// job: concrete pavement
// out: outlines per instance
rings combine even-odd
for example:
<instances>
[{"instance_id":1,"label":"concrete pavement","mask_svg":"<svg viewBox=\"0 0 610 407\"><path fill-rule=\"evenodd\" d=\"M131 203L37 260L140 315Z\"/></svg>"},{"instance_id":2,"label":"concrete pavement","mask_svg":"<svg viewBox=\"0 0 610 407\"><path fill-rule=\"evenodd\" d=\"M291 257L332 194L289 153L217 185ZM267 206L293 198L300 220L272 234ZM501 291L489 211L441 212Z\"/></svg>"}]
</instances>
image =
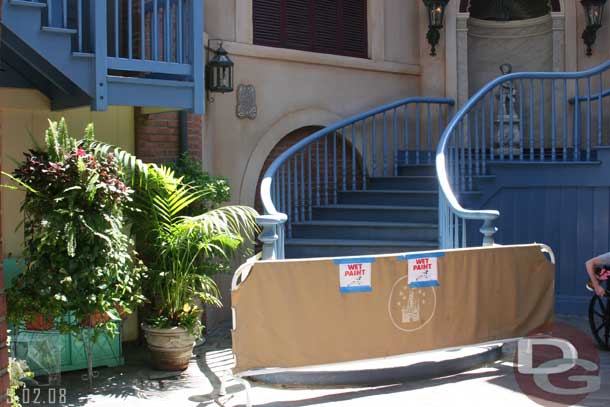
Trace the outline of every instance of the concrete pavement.
<instances>
[{"instance_id":1,"label":"concrete pavement","mask_svg":"<svg viewBox=\"0 0 610 407\"><path fill-rule=\"evenodd\" d=\"M119 368L99 369L94 388L91 392L79 373L70 373L62 375L62 385L66 387L68 398L67 403L54 405L89 406L180 407L184 406L203 407L233 407L246 405L245 393L242 386L231 378L229 371L234 362L230 346L230 331L225 328L212 332L205 345L199 348L187 371L180 375L153 371L148 368L145 352L141 349L126 349L127 365ZM253 383L251 393L253 405L263 407L314 406L415 406L419 407L474 406L538 406L521 392L514 375L513 363L515 344L505 345L505 351L502 359L475 370L443 378L376 387L354 388L287 388ZM610 406L610 352L600 352L602 386L600 390L590 395L577 405L586 407ZM581 318L565 318L561 320L579 328L588 335L587 321ZM227 395L219 395L221 379L226 383Z\"/></svg>"}]
</instances>

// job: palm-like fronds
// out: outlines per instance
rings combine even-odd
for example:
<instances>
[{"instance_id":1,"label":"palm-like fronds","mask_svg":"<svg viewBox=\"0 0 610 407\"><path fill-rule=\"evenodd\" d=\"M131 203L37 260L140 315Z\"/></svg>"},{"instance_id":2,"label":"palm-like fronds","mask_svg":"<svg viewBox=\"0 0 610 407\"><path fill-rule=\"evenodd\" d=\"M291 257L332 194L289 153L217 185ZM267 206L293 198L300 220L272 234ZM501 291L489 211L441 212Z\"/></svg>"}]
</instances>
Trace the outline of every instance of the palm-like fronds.
<instances>
[{"instance_id":1,"label":"palm-like fronds","mask_svg":"<svg viewBox=\"0 0 610 407\"><path fill-rule=\"evenodd\" d=\"M99 158L103 158L108 157L111 153L115 157L120 164L126 176L125 181L132 187L145 186L149 175L149 169L158 167L154 164L148 164L139 159L134 155L116 146L98 141L90 141L89 132L93 131L88 125L83 142L90 144L86 147L91 148L94 155Z\"/></svg>"},{"instance_id":2,"label":"palm-like fronds","mask_svg":"<svg viewBox=\"0 0 610 407\"><path fill-rule=\"evenodd\" d=\"M135 191L134 209L131 213L133 228L151 273L147 297L152 300L155 309L174 321L179 320L183 307L197 295L204 303L220 305L220 294L209 270L216 270L243 245L253 243L258 230L255 219L258 214L253 208L242 206L228 206L212 210L197 216L184 216L189 207L206 197L206 192L200 188L184 183L182 178L177 177L171 168L144 163L132 155L114 146L93 141L90 146L98 157L114 154Z\"/></svg>"},{"instance_id":3,"label":"palm-like fronds","mask_svg":"<svg viewBox=\"0 0 610 407\"><path fill-rule=\"evenodd\" d=\"M235 236L240 236L249 242L253 241L258 230L258 226L256 222L256 217L258 214L253 208L245 206L227 206L212 210L201 215L190 217L183 217L179 226L188 234L195 233L205 234L209 235L224 234Z\"/></svg>"}]
</instances>

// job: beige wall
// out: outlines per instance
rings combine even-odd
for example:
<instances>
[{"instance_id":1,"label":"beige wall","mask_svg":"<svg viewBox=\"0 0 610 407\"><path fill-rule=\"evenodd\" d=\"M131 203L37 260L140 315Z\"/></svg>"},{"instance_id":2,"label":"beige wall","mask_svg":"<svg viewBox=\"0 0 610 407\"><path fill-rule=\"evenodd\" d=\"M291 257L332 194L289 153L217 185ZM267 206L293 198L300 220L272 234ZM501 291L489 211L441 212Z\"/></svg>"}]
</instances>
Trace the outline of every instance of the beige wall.
<instances>
[{"instance_id":1,"label":"beige wall","mask_svg":"<svg viewBox=\"0 0 610 407\"><path fill-rule=\"evenodd\" d=\"M72 134L80 136L88 123L94 122L96 129L96 135L99 140L118 145L130 151L134 150L133 109L125 107L112 107L106 112L92 112L87 108L72 109L60 112L50 112L48 99L39 92L31 90L1 88L0 93L0 110L1 120L3 124L0 130L3 144L2 158L3 166L3 171L10 172L15 168L14 160L21 161L24 152L33 147L32 138L42 145L44 138L44 133L48 125L48 118L56 120L64 116L67 121ZM6 191L2 194L4 251L3 256L8 257L20 255L23 237L21 229L15 230L22 218L19 209L22 198L22 193L15 191Z\"/></svg>"},{"instance_id":2,"label":"beige wall","mask_svg":"<svg viewBox=\"0 0 610 407\"><path fill-rule=\"evenodd\" d=\"M419 44L420 36L425 36L425 32L420 34L419 25L419 18L418 9L404 0L384 0L384 15L385 59L392 62L419 64Z\"/></svg>"},{"instance_id":3,"label":"beige wall","mask_svg":"<svg viewBox=\"0 0 610 407\"><path fill-rule=\"evenodd\" d=\"M586 56L586 47L581 38L582 33L586 25L583 8L579 0L561 0L562 8L561 12L553 13L552 40L552 55L553 60L551 70L560 71L575 71L584 70L598 65L610 59L610 5L607 5L602 28L597 32L597 40L593 48L593 57ZM445 81L448 95L458 96L461 103L465 102L468 86L469 67L466 61L471 44L467 38L468 29L464 23L468 18L468 13L458 13L458 2L450 2L447 17L445 34L447 38L445 42L447 57L443 62L446 67ZM530 44L524 44L524 54L531 50ZM490 49L490 55L503 51ZM546 65L548 66L548 53L544 53L543 57L547 59ZM420 62L428 71L426 62ZM539 57L532 54L532 58ZM426 74L423 81L426 82Z\"/></svg>"},{"instance_id":4,"label":"beige wall","mask_svg":"<svg viewBox=\"0 0 610 407\"><path fill-rule=\"evenodd\" d=\"M511 64L514 72L523 71L553 71L553 45L552 18L548 15L540 18L519 21L501 22L479 20L471 17L468 22L468 56L469 76L468 81L471 95L475 94L478 90L501 74L499 66L505 63Z\"/></svg>"},{"instance_id":5,"label":"beige wall","mask_svg":"<svg viewBox=\"0 0 610 407\"><path fill-rule=\"evenodd\" d=\"M603 27L597 33L597 40L593 47L593 54L590 58L586 56L586 46L580 37L586 26L584 11L581 5L569 0L565 1L570 4L566 9L567 18L572 17L576 10L576 33L577 39L576 44L577 58L578 64L576 68L580 70L588 69L604 62L610 58L610 5L606 5L606 9L604 15Z\"/></svg>"},{"instance_id":6,"label":"beige wall","mask_svg":"<svg viewBox=\"0 0 610 407\"><path fill-rule=\"evenodd\" d=\"M252 0L206 0L206 38L221 38L235 65L235 86L246 84L255 86L258 115L254 120L238 119L236 115L236 92L224 95L213 94L214 102L207 101L204 129L203 157L204 167L214 174L228 177L232 188L233 202L253 206L259 176L265 160L275 145L287 134L302 127L316 125L328 125L342 119L400 98L420 95L421 89L419 8L410 0L368 0L368 59L362 59L259 46L253 45L252 18ZM230 275L217 277L225 305L222 310L208 308L208 324L213 327L217 321L230 319Z\"/></svg>"},{"instance_id":7,"label":"beige wall","mask_svg":"<svg viewBox=\"0 0 610 407\"><path fill-rule=\"evenodd\" d=\"M214 94L212 103L208 100L204 134L204 166L215 174L229 177L235 202L253 205L257 181L264 161L271 150L285 135L301 127L313 125L327 125L355 114L400 98L420 95L420 63L419 7L402 0L368 0L369 60L252 45L252 0L207 0L205 21L208 38L221 38L235 65L235 85L250 84L256 87L258 115L254 120L236 118L236 93L222 95Z\"/></svg>"},{"instance_id":8,"label":"beige wall","mask_svg":"<svg viewBox=\"0 0 610 407\"><path fill-rule=\"evenodd\" d=\"M246 3L252 0L208 0L204 2L205 24L206 31L210 36L210 38L220 38L227 41L235 41L236 37L236 8L239 7L239 3Z\"/></svg>"}]
</instances>

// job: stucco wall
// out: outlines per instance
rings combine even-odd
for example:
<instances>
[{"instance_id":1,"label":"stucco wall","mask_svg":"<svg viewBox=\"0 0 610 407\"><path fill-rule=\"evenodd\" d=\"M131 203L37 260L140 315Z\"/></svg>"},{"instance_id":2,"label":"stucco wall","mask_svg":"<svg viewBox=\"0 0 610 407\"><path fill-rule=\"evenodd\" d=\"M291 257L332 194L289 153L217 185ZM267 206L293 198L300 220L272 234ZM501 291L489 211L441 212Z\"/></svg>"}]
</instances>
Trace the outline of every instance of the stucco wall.
<instances>
[{"instance_id":1,"label":"stucco wall","mask_svg":"<svg viewBox=\"0 0 610 407\"><path fill-rule=\"evenodd\" d=\"M486 84L500 75L499 65L506 63L512 64L514 72L523 71L553 71L553 47L552 24L551 15L542 17L533 19L505 22L487 21L470 18L468 22L468 56L470 96L475 93Z\"/></svg>"},{"instance_id":2,"label":"stucco wall","mask_svg":"<svg viewBox=\"0 0 610 407\"><path fill-rule=\"evenodd\" d=\"M213 93L213 102L208 101L204 127L204 166L215 174L228 177L233 191L233 202L249 205L253 204L259 174L265 160L272 148L288 133L305 126L327 125L341 119L397 99L420 94L420 66L419 8L407 2L396 0L368 0L369 60L252 45L252 0L207 0L205 20L208 38L221 38L235 65L235 88L240 84L253 84L256 89L258 115L254 120L238 119L236 115L236 93L222 95Z\"/></svg>"},{"instance_id":3,"label":"stucco wall","mask_svg":"<svg viewBox=\"0 0 610 407\"><path fill-rule=\"evenodd\" d=\"M210 36L210 38L220 38L227 41L235 41L236 37L236 9L239 5L239 3L250 2L251 0L208 0L204 2L205 22L205 30Z\"/></svg>"},{"instance_id":4,"label":"stucco wall","mask_svg":"<svg viewBox=\"0 0 610 407\"><path fill-rule=\"evenodd\" d=\"M347 117L398 99L421 94L420 43L420 6L404 0L368 0L368 59L362 59L259 46L253 45L252 18L252 0L206 0L205 18L206 38L218 38L224 40L224 45L235 65L235 88L240 84L255 85L258 116L253 120L236 118L236 92L223 95L212 93L213 101L207 101L203 130L203 162L206 169L215 174L227 177L232 188L233 203L253 205L259 176L267 156L281 139L295 130L308 126L325 126ZM225 305L223 309L208 309L208 324L211 328L219 321L230 319L229 297L230 275L217 277ZM217 47L217 42L211 41L212 48Z\"/></svg>"},{"instance_id":5,"label":"stucco wall","mask_svg":"<svg viewBox=\"0 0 610 407\"><path fill-rule=\"evenodd\" d=\"M211 138L212 150L212 167L215 173L228 177L232 185L234 197L244 204L253 204L255 184L264 161L273 146L286 134L301 127L312 125L327 125L337 120L400 98L418 94L418 76L374 72L355 69L235 56L236 70L236 83L251 84L256 87L257 95L258 115L255 120L238 119L235 114L235 94L214 95L215 101L208 106L206 137ZM261 144L269 145L268 149L257 148ZM245 172L247 167L251 168L252 173ZM273 129L280 124L281 131Z\"/></svg>"},{"instance_id":6,"label":"stucco wall","mask_svg":"<svg viewBox=\"0 0 610 407\"><path fill-rule=\"evenodd\" d=\"M597 40L593 47L593 54L590 58L586 56L586 46L580 37L586 26L586 24L583 7L577 2L566 0L566 22L570 22L574 26L575 32L571 35L574 35L573 41L568 41L567 47L574 47L575 49L568 48L568 53L576 52L576 57L575 61L577 64L573 69L582 70L595 66L604 62L610 59L610 5L606 4L606 9L604 15L602 28L597 33ZM567 59L572 59L569 54Z\"/></svg>"},{"instance_id":7,"label":"stucco wall","mask_svg":"<svg viewBox=\"0 0 610 407\"><path fill-rule=\"evenodd\" d=\"M417 27L419 27L418 7L411 5L405 6L409 3L402 0L384 0L384 14L385 60L395 62L417 64L419 63L419 44L420 36L425 36L425 33L420 33Z\"/></svg>"}]
</instances>

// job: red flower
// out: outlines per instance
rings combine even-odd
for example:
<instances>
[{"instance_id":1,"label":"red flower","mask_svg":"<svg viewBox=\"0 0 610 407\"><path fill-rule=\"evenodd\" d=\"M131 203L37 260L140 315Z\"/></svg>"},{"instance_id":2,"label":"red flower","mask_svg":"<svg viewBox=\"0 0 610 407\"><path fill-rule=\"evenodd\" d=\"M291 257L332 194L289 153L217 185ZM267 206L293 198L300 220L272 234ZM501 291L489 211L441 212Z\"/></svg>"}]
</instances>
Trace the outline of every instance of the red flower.
<instances>
[{"instance_id":1,"label":"red flower","mask_svg":"<svg viewBox=\"0 0 610 407\"><path fill-rule=\"evenodd\" d=\"M80 148L78 148L77 152L77 156L80 157L82 157L86 155L86 153L84 149Z\"/></svg>"}]
</instances>

